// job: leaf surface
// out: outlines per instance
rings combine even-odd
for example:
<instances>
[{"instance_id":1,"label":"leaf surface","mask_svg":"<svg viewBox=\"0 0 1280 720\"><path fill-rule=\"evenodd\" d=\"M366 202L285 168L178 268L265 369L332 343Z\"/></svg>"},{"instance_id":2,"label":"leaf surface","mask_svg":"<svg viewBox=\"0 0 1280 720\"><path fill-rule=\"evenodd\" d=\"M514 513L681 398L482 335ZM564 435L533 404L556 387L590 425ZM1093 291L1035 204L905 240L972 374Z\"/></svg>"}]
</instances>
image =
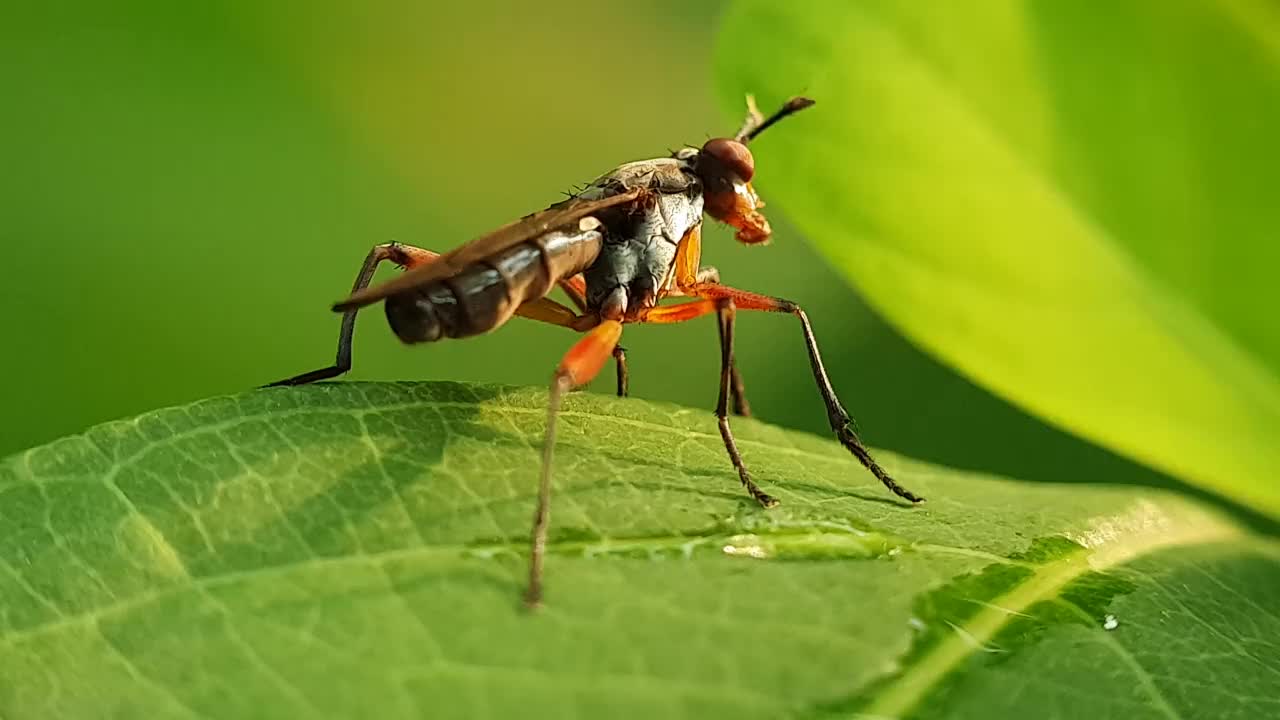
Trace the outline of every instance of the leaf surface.
<instances>
[{"instance_id":1,"label":"leaf surface","mask_svg":"<svg viewBox=\"0 0 1280 720\"><path fill-rule=\"evenodd\" d=\"M0 462L0 714L6 718L173 717L802 717L868 715L880 717L1261 717L1275 712L1280 692L1280 567L1276 545L1206 508L1161 491L1083 485L1057 486L967 474L886 455L885 466L930 502L913 508L895 500L834 441L736 420L744 458L781 507L761 511L738 488L710 412L581 394L568 398L558 447L547 608L532 616L519 607L546 392L472 385L342 383L218 398L102 426Z\"/></svg>"}]
</instances>

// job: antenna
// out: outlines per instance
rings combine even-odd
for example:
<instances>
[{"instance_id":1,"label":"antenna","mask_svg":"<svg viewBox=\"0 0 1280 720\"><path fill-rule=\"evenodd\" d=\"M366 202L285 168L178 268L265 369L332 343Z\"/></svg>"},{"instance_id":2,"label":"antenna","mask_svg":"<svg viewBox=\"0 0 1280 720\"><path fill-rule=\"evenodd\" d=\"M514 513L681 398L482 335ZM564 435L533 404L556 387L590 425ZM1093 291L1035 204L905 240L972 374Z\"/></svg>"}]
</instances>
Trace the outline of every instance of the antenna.
<instances>
[{"instance_id":1,"label":"antenna","mask_svg":"<svg viewBox=\"0 0 1280 720\"><path fill-rule=\"evenodd\" d=\"M815 101L809 98L797 96L791 98L778 110L767 118L762 115L757 106L753 95L749 94L746 97L748 113L741 128L733 139L744 144L752 140L769 127L786 117L814 105Z\"/></svg>"}]
</instances>

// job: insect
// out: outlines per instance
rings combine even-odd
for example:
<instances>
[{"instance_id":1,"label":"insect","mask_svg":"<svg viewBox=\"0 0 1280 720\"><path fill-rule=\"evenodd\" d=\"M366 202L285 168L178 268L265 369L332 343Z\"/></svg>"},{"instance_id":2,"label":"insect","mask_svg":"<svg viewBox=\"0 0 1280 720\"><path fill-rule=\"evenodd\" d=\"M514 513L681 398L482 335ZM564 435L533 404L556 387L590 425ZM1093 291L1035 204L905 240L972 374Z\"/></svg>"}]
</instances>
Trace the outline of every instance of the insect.
<instances>
[{"instance_id":1,"label":"insect","mask_svg":"<svg viewBox=\"0 0 1280 720\"><path fill-rule=\"evenodd\" d=\"M685 147L666 157L622 164L567 199L504 226L444 254L396 243L374 246L361 267L350 296L332 306L343 314L335 364L272 384L297 385L335 377L349 370L356 313L361 308L382 300L391 329L406 344L472 336L496 329L515 315L568 328L584 334L556 366L551 382L538 495L531 535L531 553L525 602L536 608L543 600L543 568L549 524L552 465L557 416L564 394L594 378L611 356L616 361L618 395L627 393L626 354L618 344L625 324L683 322L714 313L718 318L721 365L716 417L726 451L744 489L764 508L779 502L759 488L742 460L729 423L730 400L737 415L750 413L734 359L735 313L741 310L791 314L799 320L816 384L836 438L893 493L914 503L923 500L893 480L864 447L827 376L809 319L797 303L723 285L715 268L701 266L701 230L704 213L736 229L736 240L749 245L768 241L772 228L759 210L764 205L752 186L756 167L747 145L773 124L814 104L809 98L793 97L768 118L762 115L749 95L747 118L734 137L711 139L700 148ZM406 271L379 286L368 287L377 265L388 259ZM546 297L557 286L565 291L574 308ZM688 298L676 304L659 304L666 298Z\"/></svg>"}]
</instances>

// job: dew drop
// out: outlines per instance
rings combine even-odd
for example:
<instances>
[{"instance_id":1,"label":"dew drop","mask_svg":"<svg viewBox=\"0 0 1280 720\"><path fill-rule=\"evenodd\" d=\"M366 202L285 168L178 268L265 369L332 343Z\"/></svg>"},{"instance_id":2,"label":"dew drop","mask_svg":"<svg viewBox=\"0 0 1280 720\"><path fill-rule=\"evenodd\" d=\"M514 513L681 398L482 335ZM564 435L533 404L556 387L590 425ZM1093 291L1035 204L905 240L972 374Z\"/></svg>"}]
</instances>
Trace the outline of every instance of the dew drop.
<instances>
[{"instance_id":1,"label":"dew drop","mask_svg":"<svg viewBox=\"0 0 1280 720\"><path fill-rule=\"evenodd\" d=\"M764 528L759 532L733 535L724 539L720 546L723 554L756 559L805 560L827 560L848 558L869 559L885 556L902 547L900 542L881 533L819 524L803 525L781 525Z\"/></svg>"},{"instance_id":2,"label":"dew drop","mask_svg":"<svg viewBox=\"0 0 1280 720\"><path fill-rule=\"evenodd\" d=\"M735 543L732 542L724 545L722 549L725 554L735 556L742 556L760 559L765 559L771 556L771 554L766 546L759 542L752 542L753 536L735 536L736 537L731 539L739 542Z\"/></svg>"},{"instance_id":3,"label":"dew drop","mask_svg":"<svg viewBox=\"0 0 1280 720\"><path fill-rule=\"evenodd\" d=\"M1115 630L1119 623L1116 617L1109 614L1104 617L1103 629L1107 631Z\"/></svg>"}]
</instances>

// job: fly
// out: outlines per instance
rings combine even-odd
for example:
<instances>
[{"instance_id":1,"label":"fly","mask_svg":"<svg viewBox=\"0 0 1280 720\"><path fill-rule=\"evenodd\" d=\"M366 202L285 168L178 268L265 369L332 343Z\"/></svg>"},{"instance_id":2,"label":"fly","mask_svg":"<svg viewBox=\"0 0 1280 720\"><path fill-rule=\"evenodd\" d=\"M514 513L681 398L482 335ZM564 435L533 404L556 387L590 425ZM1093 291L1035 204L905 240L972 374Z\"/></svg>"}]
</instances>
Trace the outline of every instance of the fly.
<instances>
[{"instance_id":1,"label":"fly","mask_svg":"<svg viewBox=\"0 0 1280 720\"><path fill-rule=\"evenodd\" d=\"M332 307L343 315L335 364L272 384L297 385L336 377L350 370L353 332L358 309L382 300L390 328L406 344L472 336L494 330L516 315L574 330L584 335L559 362L551 382L538 497L531 535L531 554L525 600L530 607L542 604L543 566L548 533L552 465L558 411L564 394L594 378L611 356L616 362L618 396L627 395L626 356L619 342L625 323L679 323L714 313L718 319L721 368L716 416L726 451L746 492L765 509L779 502L759 488L743 462L729 424L730 405L736 415L750 414L734 359L735 313L740 310L785 313L798 318L817 386L835 437L894 494L915 503L923 500L893 480L864 447L827 376L809 319L796 302L725 286L714 268L701 266L701 229L704 214L736 229L736 239L747 245L767 242L772 228L759 210L764 205L751 185L756 171L748 144L774 123L815 103L808 98L794 97L766 118L748 96L748 117L733 138L714 138L699 148L685 147L667 157L622 164L567 200L508 224L444 254L396 243L375 246L363 262L350 296ZM368 287L377 265L388 259L406 271L381 285ZM572 308L546 296L557 286L570 298ZM676 304L659 304L666 298L689 298Z\"/></svg>"}]
</instances>

